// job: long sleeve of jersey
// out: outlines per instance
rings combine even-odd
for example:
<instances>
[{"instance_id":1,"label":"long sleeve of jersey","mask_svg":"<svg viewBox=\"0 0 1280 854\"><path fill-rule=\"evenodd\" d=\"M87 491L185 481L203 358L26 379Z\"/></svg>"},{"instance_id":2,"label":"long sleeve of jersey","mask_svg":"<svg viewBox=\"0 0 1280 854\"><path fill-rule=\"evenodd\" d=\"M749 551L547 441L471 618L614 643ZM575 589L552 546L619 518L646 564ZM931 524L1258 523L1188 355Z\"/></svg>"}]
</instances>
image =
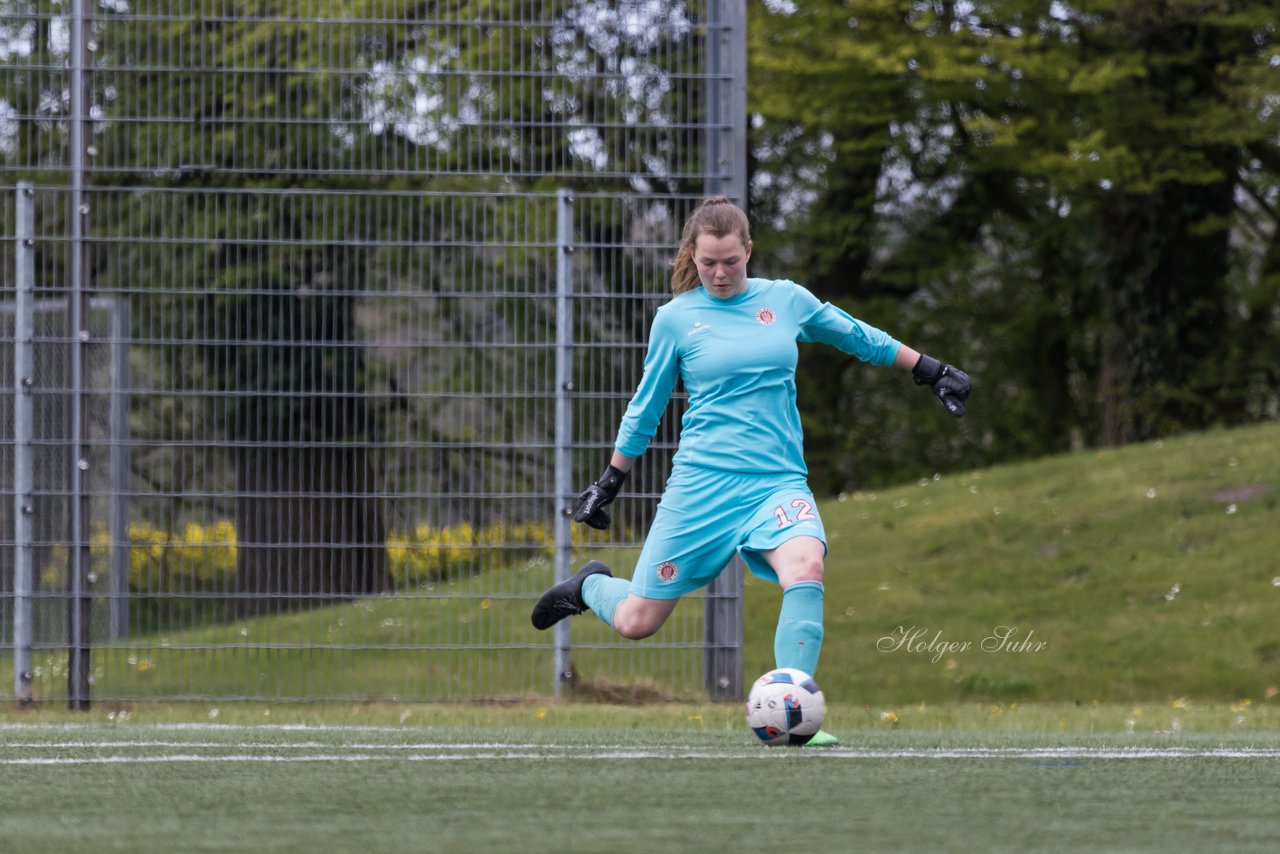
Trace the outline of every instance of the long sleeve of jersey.
<instances>
[{"instance_id":1,"label":"long sleeve of jersey","mask_svg":"<svg viewBox=\"0 0 1280 854\"><path fill-rule=\"evenodd\" d=\"M884 332L853 317L835 305L821 302L807 290L798 285L792 285L797 289L796 300L809 313L801 320L798 340L802 342L818 342L830 345L873 365L884 366L892 364L900 347L900 343Z\"/></svg>"},{"instance_id":2,"label":"long sleeve of jersey","mask_svg":"<svg viewBox=\"0 0 1280 854\"><path fill-rule=\"evenodd\" d=\"M642 454L651 440L670 400L679 371L679 357L675 337L665 320L666 305L659 308L652 325L640 383L624 414L614 448L626 456L634 458Z\"/></svg>"}]
</instances>

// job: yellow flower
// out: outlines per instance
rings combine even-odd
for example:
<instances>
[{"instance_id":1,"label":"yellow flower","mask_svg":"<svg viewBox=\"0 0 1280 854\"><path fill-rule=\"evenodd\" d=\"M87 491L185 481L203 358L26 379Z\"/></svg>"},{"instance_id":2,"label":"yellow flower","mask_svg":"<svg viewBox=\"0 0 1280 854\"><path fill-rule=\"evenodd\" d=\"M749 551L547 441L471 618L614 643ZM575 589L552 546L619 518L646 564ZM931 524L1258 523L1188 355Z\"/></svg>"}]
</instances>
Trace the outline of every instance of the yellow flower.
<instances>
[{"instance_id":1,"label":"yellow flower","mask_svg":"<svg viewBox=\"0 0 1280 854\"><path fill-rule=\"evenodd\" d=\"M547 716L547 712L546 708L540 708L535 711L535 717L541 720L545 719Z\"/></svg>"}]
</instances>

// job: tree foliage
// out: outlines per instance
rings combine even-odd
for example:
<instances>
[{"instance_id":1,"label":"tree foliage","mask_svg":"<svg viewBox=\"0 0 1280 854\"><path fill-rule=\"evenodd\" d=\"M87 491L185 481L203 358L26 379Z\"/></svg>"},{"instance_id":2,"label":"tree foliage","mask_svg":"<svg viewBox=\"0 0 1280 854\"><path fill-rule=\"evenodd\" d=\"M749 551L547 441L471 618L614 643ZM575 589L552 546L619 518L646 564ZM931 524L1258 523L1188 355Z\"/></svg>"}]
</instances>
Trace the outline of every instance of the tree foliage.
<instances>
[{"instance_id":1,"label":"tree foliage","mask_svg":"<svg viewBox=\"0 0 1280 854\"><path fill-rule=\"evenodd\" d=\"M752 212L762 231L760 247L797 268L791 275L918 348L973 370L977 390L971 417L956 428L934 413L902 415L901 379L876 377L828 354L806 356L805 372L819 380L801 392L821 489L834 489L958 465L1159 436L1180 430L1259 418L1275 412L1276 308L1273 270L1280 88L1273 3L1252 0L1193 3L1098 0L1083 2L873 0L790 4L768 0L751 5L751 103L755 119ZM843 389L835 398L812 387Z\"/></svg>"}]
</instances>

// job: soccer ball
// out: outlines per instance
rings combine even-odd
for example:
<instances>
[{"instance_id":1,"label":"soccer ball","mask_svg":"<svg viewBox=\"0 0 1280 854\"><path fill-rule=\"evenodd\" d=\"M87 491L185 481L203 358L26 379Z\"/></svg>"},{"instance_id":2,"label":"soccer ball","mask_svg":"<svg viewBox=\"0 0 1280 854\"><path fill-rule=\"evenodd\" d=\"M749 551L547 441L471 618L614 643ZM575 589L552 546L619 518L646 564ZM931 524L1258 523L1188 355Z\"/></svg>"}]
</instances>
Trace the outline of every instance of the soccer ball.
<instances>
[{"instance_id":1,"label":"soccer ball","mask_svg":"<svg viewBox=\"0 0 1280 854\"><path fill-rule=\"evenodd\" d=\"M765 673L752 686L746 704L746 723L764 744L771 746L805 744L818 732L825 717L825 699L822 691L810 675L794 668L778 668Z\"/></svg>"}]
</instances>

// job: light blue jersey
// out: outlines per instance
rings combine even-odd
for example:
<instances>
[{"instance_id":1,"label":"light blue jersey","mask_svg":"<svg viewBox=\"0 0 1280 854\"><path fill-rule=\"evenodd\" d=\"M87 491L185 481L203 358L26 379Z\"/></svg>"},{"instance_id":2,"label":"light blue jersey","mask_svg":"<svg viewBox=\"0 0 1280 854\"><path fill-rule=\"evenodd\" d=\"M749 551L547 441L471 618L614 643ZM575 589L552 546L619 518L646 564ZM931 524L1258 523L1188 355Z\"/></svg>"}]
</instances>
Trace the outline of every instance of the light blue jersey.
<instances>
[{"instance_id":1,"label":"light blue jersey","mask_svg":"<svg viewBox=\"0 0 1280 854\"><path fill-rule=\"evenodd\" d=\"M875 366L892 364L900 343L880 330L858 320L791 281L752 278L744 292L728 299L715 298L700 287L680 295L658 309L651 329L643 376L622 420L614 448L627 457L640 457L651 440L679 377L689 396L673 464L744 473L806 474L800 416L796 404L795 372L798 358L797 342L824 342Z\"/></svg>"}]
</instances>

